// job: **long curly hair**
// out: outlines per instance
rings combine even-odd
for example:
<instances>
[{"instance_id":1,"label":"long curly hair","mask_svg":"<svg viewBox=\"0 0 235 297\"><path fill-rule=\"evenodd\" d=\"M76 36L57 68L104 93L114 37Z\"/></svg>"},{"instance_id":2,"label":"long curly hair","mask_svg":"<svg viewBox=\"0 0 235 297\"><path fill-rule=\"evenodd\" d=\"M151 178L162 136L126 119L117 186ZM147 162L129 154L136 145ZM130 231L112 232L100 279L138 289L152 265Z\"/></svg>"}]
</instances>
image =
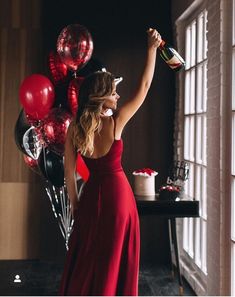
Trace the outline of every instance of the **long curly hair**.
<instances>
[{"instance_id":1,"label":"long curly hair","mask_svg":"<svg viewBox=\"0 0 235 297\"><path fill-rule=\"evenodd\" d=\"M75 148L77 150L82 154L87 155L85 154L92 155L94 151L94 134L96 131L100 132L102 125L100 116L103 108L103 105L105 101L105 97L111 94L114 86L114 81L115 77L111 73L107 72L98 71L86 77L82 83L79 91L78 110L76 116L76 120L72 122L72 141Z\"/></svg>"}]
</instances>

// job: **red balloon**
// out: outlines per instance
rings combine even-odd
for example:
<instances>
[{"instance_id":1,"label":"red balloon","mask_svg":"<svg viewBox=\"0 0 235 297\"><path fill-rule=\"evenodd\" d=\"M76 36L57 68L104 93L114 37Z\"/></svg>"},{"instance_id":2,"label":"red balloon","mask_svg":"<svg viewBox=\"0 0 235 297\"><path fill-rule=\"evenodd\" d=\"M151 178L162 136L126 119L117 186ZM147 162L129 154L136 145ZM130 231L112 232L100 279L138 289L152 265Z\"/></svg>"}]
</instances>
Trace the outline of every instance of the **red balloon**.
<instances>
[{"instance_id":1,"label":"red balloon","mask_svg":"<svg viewBox=\"0 0 235 297\"><path fill-rule=\"evenodd\" d=\"M89 170L86 165L80 153L79 153L77 157L76 164L76 171L81 177L84 181L87 181L89 178L90 173Z\"/></svg>"},{"instance_id":2,"label":"red balloon","mask_svg":"<svg viewBox=\"0 0 235 297\"><path fill-rule=\"evenodd\" d=\"M57 51L63 63L67 65L71 70L76 71L80 69L88 62L92 55L93 49L93 41L91 35L87 29L83 26L78 24L73 24L64 28L59 35L57 42Z\"/></svg>"},{"instance_id":3,"label":"red balloon","mask_svg":"<svg viewBox=\"0 0 235 297\"><path fill-rule=\"evenodd\" d=\"M64 147L67 131L67 130L72 119L72 115L66 111L61 108L53 108L45 118L44 120L43 129L43 135L44 139L47 144L49 149L57 153L62 154L64 153Z\"/></svg>"},{"instance_id":4,"label":"red balloon","mask_svg":"<svg viewBox=\"0 0 235 297\"><path fill-rule=\"evenodd\" d=\"M54 53L54 51L51 51L49 54L48 62L51 75L55 84L58 84L60 82L64 82L66 79L68 73L68 69L66 65L62 62L58 53Z\"/></svg>"},{"instance_id":5,"label":"red balloon","mask_svg":"<svg viewBox=\"0 0 235 297\"><path fill-rule=\"evenodd\" d=\"M78 77L74 79L69 83L68 92L68 96L67 94L68 100L68 105L70 110L74 117L76 115L78 107L79 99L79 90L82 83L84 79L83 77Z\"/></svg>"},{"instance_id":6,"label":"red balloon","mask_svg":"<svg viewBox=\"0 0 235 297\"><path fill-rule=\"evenodd\" d=\"M26 77L22 83L19 91L20 101L25 110L26 114L30 115L31 119L39 120L45 117L53 105L54 104L55 96L54 87L50 80L46 77L40 74L33 74L33 75Z\"/></svg>"}]
</instances>

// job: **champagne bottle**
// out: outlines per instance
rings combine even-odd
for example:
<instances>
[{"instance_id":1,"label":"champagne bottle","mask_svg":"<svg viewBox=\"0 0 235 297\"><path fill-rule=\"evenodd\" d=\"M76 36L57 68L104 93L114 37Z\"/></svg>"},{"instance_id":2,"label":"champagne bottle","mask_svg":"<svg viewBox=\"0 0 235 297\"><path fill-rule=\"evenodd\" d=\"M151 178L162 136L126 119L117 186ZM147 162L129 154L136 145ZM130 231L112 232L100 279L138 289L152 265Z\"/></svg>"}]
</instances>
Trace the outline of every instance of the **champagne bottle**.
<instances>
[{"instance_id":1,"label":"champagne bottle","mask_svg":"<svg viewBox=\"0 0 235 297\"><path fill-rule=\"evenodd\" d=\"M167 63L169 67L175 71L179 71L181 69L185 66L185 62L184 60L179 54L176 50L169 45L163 40L162 41L159 47L157 48L159 49L161 58Z\"/></svg>"}]
</instances>

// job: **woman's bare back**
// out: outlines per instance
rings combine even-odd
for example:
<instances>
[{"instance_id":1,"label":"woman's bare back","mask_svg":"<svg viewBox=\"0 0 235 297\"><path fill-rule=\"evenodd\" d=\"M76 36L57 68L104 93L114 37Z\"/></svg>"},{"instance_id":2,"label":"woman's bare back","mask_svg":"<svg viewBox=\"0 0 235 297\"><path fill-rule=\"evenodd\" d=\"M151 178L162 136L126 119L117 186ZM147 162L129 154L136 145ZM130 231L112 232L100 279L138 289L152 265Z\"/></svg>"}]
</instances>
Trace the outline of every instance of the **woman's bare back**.
<instances>
[{"instance_id":1,"label":"woman's bare back","mask_svg":"<svg viewBox=\"0 0 235 297\"><path fill-rule=\"evenodd\" d=\"M120 133L118 133L115 121L115 118L112 116L108 117L103 117L101 118L102 122L102 128L100 132L96 132L95 134L94 141L94 151L92 155L84 155L85 157L90 158L99 158L105 156L109 151L112 145L115 140L120 138Z\"/></svg>"}]
</instances>

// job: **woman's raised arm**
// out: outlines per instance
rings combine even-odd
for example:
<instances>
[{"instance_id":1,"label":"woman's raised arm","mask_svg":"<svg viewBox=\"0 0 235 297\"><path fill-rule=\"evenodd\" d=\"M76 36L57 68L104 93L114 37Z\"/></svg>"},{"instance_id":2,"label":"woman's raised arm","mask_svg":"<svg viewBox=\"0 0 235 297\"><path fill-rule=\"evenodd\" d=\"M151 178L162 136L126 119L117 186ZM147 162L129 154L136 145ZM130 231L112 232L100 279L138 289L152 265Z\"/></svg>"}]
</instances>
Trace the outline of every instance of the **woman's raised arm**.
<instances>
[{"instance_id":1,"label":"woman's raised arm","mask_svg":"<svg viewBox=\"0 0 235 297\"><path fill-rule=\"evenodd\" d=\"M117 122L119 129L124 127L129 120L135 113L143 103L145 99L151 84L153 78L155 66L156 58L156 52L162 40L160 34L154 29L150 28L147 32L148 36L148 45L145 65L144 69L137 87L134 93L123 105L117 113Z\"/></svg>"}]
</instances>

